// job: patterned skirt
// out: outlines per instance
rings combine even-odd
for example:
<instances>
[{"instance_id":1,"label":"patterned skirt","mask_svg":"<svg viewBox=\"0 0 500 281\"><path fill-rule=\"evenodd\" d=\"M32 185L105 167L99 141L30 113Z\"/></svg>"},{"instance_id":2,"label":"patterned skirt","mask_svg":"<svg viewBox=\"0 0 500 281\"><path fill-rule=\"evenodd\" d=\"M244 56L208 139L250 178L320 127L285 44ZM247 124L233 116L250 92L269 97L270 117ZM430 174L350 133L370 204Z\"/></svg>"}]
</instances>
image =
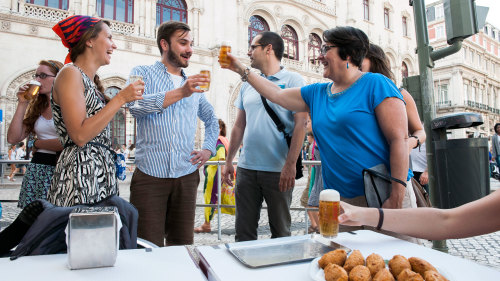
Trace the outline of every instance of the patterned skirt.
<instances>
[{"instance_id":1,"label":"patterned skirt","mask_svg":"<svg viewBox=\"0 0 500 281\"><path fill-rule=\"evenodd\" d=\"M27 166L26 172L23 178L22 184L19 196L18 207L23 209L25 206L38 199L47 199L47 193L50 187L55 167L50 165L30 163Z\"/></svg>"}]
</instances>

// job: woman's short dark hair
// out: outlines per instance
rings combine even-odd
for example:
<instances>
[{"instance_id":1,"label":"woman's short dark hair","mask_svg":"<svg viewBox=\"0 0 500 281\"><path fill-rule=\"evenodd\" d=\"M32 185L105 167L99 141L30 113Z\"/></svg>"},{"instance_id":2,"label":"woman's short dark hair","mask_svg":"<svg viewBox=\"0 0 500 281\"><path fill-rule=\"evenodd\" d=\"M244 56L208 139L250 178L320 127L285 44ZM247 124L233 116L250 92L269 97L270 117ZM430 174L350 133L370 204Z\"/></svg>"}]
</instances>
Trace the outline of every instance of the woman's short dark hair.
<instances>
[{"instance_id":1,"label":"woman's short dark hair","mask_svg":"<svg viewBox=\"0 0 500 281\"><path fill-rule=\"evenodd\" d=\"M281 61L282 58L284 53L284 42L281 36L278 34L274 32L269 31L265 31L257 34L261 36L258 43L262 45L263 48L268 45L271 44L274 52L277 59Z\"/></svg>"},{"instance_id":2,"label":"woman's short dark hair","mask_svg":"<svg viewBox=\"0 0 500 281\"><path fill-rule=\"evenodd\" d=\"M361 67L361 64L368 51L369 47L369 40L367 36L364 32L359 29L349 26L341 26L324 31L323 36L323 40L334 45L338 47L338 51L339 57L343 60L347 60L347 57L350 57L352 64L358 67Z\"/></svg>"},{"instance_id":3,"label":"woman's short dark hair","mask_svg":"<svg viewBox=\"0 0 500 281\"><path fill-rule=\"evenodd\" d=\"M387 77L393 81L395 81L393 72L391 71L389 61L383 50L377 45L370 43L369 50L366 57L370 62L370 69L366 71L374 73L378 73L382 74Z\"/></svg>"},{"instance_id":4,"label":"woman's short dark hair","mask_svg":"<svg viewBox=\"0 0 500 281\"><path fill-rule=\"evenodd\" d=\"M171 36L178 30L183 30L183 34L190 31L191 29L186 23L178 21L170 21L162 23L158 28L157 37L157 44L161 55L163 52L160 41L161 42L162 39L166 40L166 41L170 46L171 42Z\"/></svg>"},{"instance_id":5,"label":"woman's short dark hair","mask_svg":"<svg viewBox=\"0 0 500 281\"><path fill-rule=\"evenodd\" d=\"M494 127L494 128L495 134L499 125L500 127L500 123L496 123Z\"/></svg>"}]
</instances>

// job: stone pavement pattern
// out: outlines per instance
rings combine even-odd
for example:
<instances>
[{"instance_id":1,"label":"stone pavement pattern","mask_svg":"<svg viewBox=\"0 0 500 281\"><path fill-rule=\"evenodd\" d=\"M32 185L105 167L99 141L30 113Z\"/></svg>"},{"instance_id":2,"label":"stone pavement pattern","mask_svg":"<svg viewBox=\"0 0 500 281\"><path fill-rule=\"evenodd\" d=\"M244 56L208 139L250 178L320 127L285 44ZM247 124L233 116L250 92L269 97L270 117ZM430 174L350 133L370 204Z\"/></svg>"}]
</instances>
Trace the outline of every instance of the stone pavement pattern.
<instances>
[{"instance_id":1,"label":"stone pavement pattern","mask_svg":"<svg viewBox=\"0 0 500 281\"><path fill-rule=\"evenodd\" d=\"M492 267L500 271L500 231L490 234L464 239L451 239L446 241L451 255L457 256L474 261L481 264ZM189 247L208 245L215 245L223 243L230 243L234 242L235 230L234 226L235 220L234 216L223 214L220 215L221 231L221 240L218 240L217 229L218 217L215 213L212 223L212 232L207 233L194 234L194 245ZM16 200L18 197L20 185L22 178L17 176L17 181L12 183L5 179L0 179L0 200ZM0 229L8 226L17 216L20 210L17 207L17 203L10 203L2 202L3 210L3 214L0 220ZM292 223L291 227L292 235L304 235L306 227L305 213L302 211L291 211ZM258 235L259 239L266 239L270 238L271 234L268 224L267 215L267 210L263 208L259 222ZM300 207L300 197L307 181L307 173L303 178L296 181L296 186L293 193L292 207ZM128 173L126 181L120 182L120 196L129 201L129 189L131 173ZM196 209L195 226L201 225L204 221L204 209L200 207ZM203 203L203 186L204 178L202 177L198 188L197 203ZM500 182L491 179L491 189L494 190L500 188ZM423 244L427 247L432 247L432 243L426 240Z\"/></svg>"}]
</instances>

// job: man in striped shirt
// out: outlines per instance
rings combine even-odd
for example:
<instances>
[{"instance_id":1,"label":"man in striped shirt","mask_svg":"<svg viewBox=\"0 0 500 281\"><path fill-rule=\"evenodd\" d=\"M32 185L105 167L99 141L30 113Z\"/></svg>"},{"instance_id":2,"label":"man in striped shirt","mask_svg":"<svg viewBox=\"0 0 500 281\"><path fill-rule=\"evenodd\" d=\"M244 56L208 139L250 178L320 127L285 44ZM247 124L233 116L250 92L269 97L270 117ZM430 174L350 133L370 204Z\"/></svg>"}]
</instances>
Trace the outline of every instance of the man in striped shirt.
<instances>
[{"instance_id":1,"label":"man in striped shirt","mask_svg":"<svg viewBox=\"0 0 500 281\"><path fill-rule=\"evenodd\" d=\"M131 181L130 192L130 202L139 210L138 236L161 246L168 245L179 245L192 244L197 189L200 179L198 170L214 154L219 130L217 118L212 107L198 86L210 80L205 76L197 75L187 77L183 71L188 65L193 51L192 46L193 41L189 26L181 22L171 21L162 24L158 29L157 41L162 59L149 66L138 66L132 69L130 75L141 75L145 83L143 100L138 101L139 107L130 107L130 111L137 120L136 167ZM197 117L205 123L205 138L201 151L194 150Z\"/></svg>"}]
</instances>

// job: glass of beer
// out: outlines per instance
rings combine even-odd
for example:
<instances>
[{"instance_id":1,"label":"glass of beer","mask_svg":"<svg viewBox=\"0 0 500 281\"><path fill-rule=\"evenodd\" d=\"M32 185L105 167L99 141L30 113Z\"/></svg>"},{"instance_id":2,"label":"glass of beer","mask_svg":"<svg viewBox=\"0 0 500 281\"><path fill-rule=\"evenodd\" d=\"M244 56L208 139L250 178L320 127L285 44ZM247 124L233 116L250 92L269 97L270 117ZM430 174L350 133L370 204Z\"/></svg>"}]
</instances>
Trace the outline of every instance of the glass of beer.
<instances>
[{"instance_id":1,"label":"glass of beer","mask_svg":"<svg viewBox=\"0 0 500 281\"><path fill-rule=\"evenodd\" d=\"M340 211L340 194L336 190L330 189L326 189L321 191L319 201L319 224L320 234L325 238L334 238L337 236L339 228L338 218Z\"/></svg>"},{"instance_id":2,"label":"glass of beer","mask_svg":"<svg viewBox=\"0 0 500 281\"><path fill-rule=\"evenodd\" d=\"M203 83L199 86L201 90L208 91L210 86L210 82L206 82L204 83ZM202 69L200 72L200 74L207 76L207 77L210 81L210 70L206 69Z\"/></svg>"},{"instance_id":3,"label":"glass of beer","mask_svg":"<svg viewBox=\"0 0 500 281\"><path fill-rule=\"evenodd\" d=\"M228 67L230 65L230 61L227 56L227 52L231 52L231 48L230 43L229 41L223 41L220 46L219 61L220 65L224 67Z\"/></svg>"},{"instance_id":4,"label":"glass of beer","mask_svg":"<svg viewBox=\"0 0 500 281\"><path fill-rule=\"evenodd\" d=\"M39 91L41 84L41 83L35 80L31 80L29 83L29 87L28 88L24 93L24 95L23 95L26 100L30 100L34 99L37 95Z\"/></svg>"},{"instance_id":5,"label":"glass of beer","mask_svg":"<svg viewBox=\"0 0 500 281\"><path fill-rule=\"evenodd\" d=\"M140 75L130 75L129 79L129 83L132 84L137 81L143 80L143 77ZM134 101L131 107L129 108L133 108L137 109L142 108L138 103L137 101Z\"/></svg>"}]
</instances>

